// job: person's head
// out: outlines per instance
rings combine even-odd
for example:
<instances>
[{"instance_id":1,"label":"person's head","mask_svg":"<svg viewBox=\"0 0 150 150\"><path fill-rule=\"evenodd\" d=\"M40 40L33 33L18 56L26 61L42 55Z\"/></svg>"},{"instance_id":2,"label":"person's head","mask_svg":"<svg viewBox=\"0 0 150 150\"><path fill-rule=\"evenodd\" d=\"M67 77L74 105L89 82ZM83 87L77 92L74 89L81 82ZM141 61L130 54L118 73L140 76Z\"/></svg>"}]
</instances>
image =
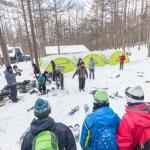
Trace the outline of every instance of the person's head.
<instances>
[{"instance_id":1,"label":"person's head","mask_svg":"<svg viewBox=\"0 0 150 150\"><path fill-rule=\"evenodd\" d=\"M91 57L90 60L93 61L93 57Z\"/></svg>"},{"instance_id":2,"label":"person's head","mask_svg":"<svg viewBox=\"0 0 150 150\"><path fill-rule=\"evenodd\" d=\"M32 63L32 67L36 67L36 64Z\"/></svg>"},{"instance_id":3,"label":"person's head","mask_svg":"<svg viewBox=\"0 0 150 150\"><path fill-rule=\"evenodd\" d=\"M54 61L51 61L51 64L54 64Z\"/></svg>"},{"instance_id":4,"label":"person's head","mask_svg":"<svg viewBox=\"0 0 150 150\"><path fill-rule=\"evenodd\" d=\"M38 98L35 103L34 108L34 115L39 119L43 119L48 117L51 112L51 108L48 102L48 101Z\"/></svg>"},{"instance_id":5,"label":"person's head","mask_svg":"<svg viewBox=\"0 0 150 150\"><path fill-rule=\"evenodd\" d=\"M48 75L48 71L44 71L43 75L46 76Z\"/></svg>"},{"instance_id":6,"label":"person's head","mask_svg":"<svg viewBox=\"0 0 150 150\"><path fill-rule=\"evenodd\" d=\"M104 107L109 107L109 98L107 92L103 90L99 90L95 92L94 97L94 104L93 102L94 106L93 111L94 111L99 108Z\"/></svg>"},{"instance_id":7,"label":"person's head","mask_svg":"<svg viewBox=\"0 0 150 150\"><path fill-rule=\"evenodd\" d=\"M143 89L139 86L134 86L136 87L130 87L126 88L125 92L126 98L126 99L128 106L139 104L144 103L144 93Z\"/></svg>"},{"instance_id":8,"label":"person's head","mask_svg":"<svg viewBox=\"0 0 150 150\"><path fill-rule=\"evenodd\" d=\"M81 62L80 66L83 67L85 66L85 63L83 62Z\"/></svg>"},{"instance_id":9,"label":"person's head","mask_svg":"<svg viewBox=\"0 0 150 150\"><path fill-rule=\"evenodd\" d=\"M10 72L14 71L12 70L12 66L10 65L6 65L6 70Z\"/></svg>"}]
</instances>

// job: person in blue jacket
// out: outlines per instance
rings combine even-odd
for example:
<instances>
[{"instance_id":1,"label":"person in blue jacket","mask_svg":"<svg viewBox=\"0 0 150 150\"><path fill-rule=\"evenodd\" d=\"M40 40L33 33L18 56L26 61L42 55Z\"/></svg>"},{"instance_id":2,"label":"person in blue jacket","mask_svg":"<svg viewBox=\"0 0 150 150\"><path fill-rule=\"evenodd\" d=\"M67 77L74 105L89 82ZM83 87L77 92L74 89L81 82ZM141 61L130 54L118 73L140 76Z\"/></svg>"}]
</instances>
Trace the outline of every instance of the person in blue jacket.
<instances>
[{"instance_id":1,"label":"person in blue jacket","mask_svg":"<svg viewBox=\"0 0 150 150\"><path fill-rule=\"evenodd\" d=\"M102 90L103 91L96 91L94 95L94 103L93 112L86 117L83 123L81 135L80 140L80 144L82 148L82 150L117 150L116 132L118 128L119 122L120 124L120 119L118 115L109 107L109 103L108 96L107 92Z\"/></svg>"},{"instance_id":2,"label":"person in blue jacket","mask_svg":"<svg viewBox=\"0 0 150 150\"><path fill-rule=\"evenodd\" d=\"M48 73L46 70L43 74L38 77L38 86L39 94L46 94L46 82L47 80L50 84L51 82L48 78Z\"/></svg>"}]
</instances>

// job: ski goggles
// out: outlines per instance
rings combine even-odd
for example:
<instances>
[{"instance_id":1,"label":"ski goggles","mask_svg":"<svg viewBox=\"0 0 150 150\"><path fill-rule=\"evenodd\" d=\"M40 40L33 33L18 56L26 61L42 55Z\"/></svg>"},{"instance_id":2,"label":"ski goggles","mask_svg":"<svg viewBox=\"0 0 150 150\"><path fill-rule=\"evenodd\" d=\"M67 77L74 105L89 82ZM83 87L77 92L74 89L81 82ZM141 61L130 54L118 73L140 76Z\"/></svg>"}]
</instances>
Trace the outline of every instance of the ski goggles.
<instances>
[{"instance_id":1,"label":"ski goggles","mask_svg":"<svg viewBox=\"0 0 150 150\"><path fill-rule=\"evenodd\" d=\"M132 87L127 87L125 91L126 96L127 96L133 99L138 100L144 100L144 95L142 96L135 96L129 93L128 90Z\"/></svg>"}]
</instances>

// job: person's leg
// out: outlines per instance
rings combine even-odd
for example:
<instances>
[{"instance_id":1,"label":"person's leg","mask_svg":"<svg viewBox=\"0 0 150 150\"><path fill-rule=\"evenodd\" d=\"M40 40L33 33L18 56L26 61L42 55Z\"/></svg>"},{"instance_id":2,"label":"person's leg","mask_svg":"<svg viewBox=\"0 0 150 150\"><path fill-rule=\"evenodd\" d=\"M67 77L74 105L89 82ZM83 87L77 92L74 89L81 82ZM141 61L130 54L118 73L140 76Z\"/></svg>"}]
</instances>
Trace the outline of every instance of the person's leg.
<instances>
[{"instance_id":1,"label":"person's leg","mask_svg":"<svg viewBox=\"0 0 150 150\"><path fill-rule=\"evenodd\" d=\"M121 61L120 63L120 71L121 69Z\"/></svg>"},{"instance_id":2,"label":"person's leg","mask_svg":"<svg viewBox=\"0 0 150 150\"><path fill-rule=\"evenodd\" d=\"M91 76L92 70L90 68L90 74L89 75L91 80Z\"/></svg>"},{"instance_id":3,"label":"person's leg","mask_svg":"<svg viewBox=\"0 0 150 150\"><path fill-rule=\"evenodd\" d=\"M42 85L43 93L44 94L46 94L46 85L44 84Z\"/></svg>"},{"instance_id":4,"label":"person's leg","mask_svg":"<svg viewBox=\"0 0 150 150\"><path fill-rule=\"evenodd\" d=\"M61 81L61 90L65 89L64 88L64 78L62 76Z\"/></svg>"},{"instance_id":5,"label":"person's leg","mask_svg":"<svg viewBox=\"0 0 150 150\"><path fill-rule=\"evenodd\" d=\"M81 92L82 86L82 78L79 78L79 89Z\"/></svg>"},{"instance_id":6,"label":"person's leg","mask_svg":"<svg viewBox=\"0 0 150 150\"><path fill-rule=\"evenodd\" d=\"M13 102L17 101L16 97L17 93L16 95L16 90L15 86L10 86L11 95L11 99Z\"/></svg>"},{"instance_id":7,"label":"person's leg","mask_svg":"<svg viewBox=\"0 0 150 150\"><path fill-rule=\"evenodd\" d=\"M122 63L122 71L124 68L124 63Z\"/></svg>"},{"instance_id":8,"label":"person's leg","mask_svg":"<svg viewBox=\"0 0 150 150\"><path fill-rule=\"evenodd\" d=\"M93 79L95 79L95 70L93 69L92 71Z\"/></svg>"},{"instance_id":9,"label":"person's leg","mask_svg":"<svg viewBox=\"0 0 150 150\"><path fill-rule=\"evenodd\" d=\"M85 78L82 78L82 88L84 91L85 85Z\"/></svg>"}]
</instances>

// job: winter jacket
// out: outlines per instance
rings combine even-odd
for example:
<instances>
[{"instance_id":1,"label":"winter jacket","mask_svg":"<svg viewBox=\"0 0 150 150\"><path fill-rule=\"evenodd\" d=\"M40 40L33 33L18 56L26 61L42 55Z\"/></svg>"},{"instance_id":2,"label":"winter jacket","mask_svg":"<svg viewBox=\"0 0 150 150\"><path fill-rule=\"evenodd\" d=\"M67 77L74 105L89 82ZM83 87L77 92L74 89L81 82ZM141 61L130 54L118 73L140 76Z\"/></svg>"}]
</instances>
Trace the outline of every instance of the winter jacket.
<instances>
[{"instance_id":1,"label":"winter jacket","mask_svg":"<svg viewBox=\"0 0 150 150\"><path fill-rule=\"evenodd\" d=\"M80 67L81 63L83 63L83 61L79 61L78 59L77 66L78 67Z\"/></svg>"},{"instance_id":2,"label":"winter jacket","mask_svg":"<svg viewBox=\"0 0 150 150\"><path fill-rule=\"evenodd\" d=\"M48 78L48 77L44 75L40 75L38 78L38 84L41 85L46 85L46 81L48 81L50 84L51 82Z\"/></svg>"},{"instance_id":3,"label":"winter jacket","mask_svg":"<svg viewBox=\"0 0 150 150\"><path fill-rule=\"evenodd\" d=\"M80 144L82 148L82 150L105 150L106 147L102 149L100 148L94 148L95 143L96 141L95 136L99 128L100 129L106 127L106 128L111 129L113 137L114 140L116 141L116 134L117 130L120 120L120 119L116 113L114 113L112 109L108 107L104 107L97 109L97 110L86 117L83 124L82 129L80 141ZM115 148L113 148L110 150L118 150ZM105 136L106 133L104 132L105 133L100 133L103 134ZM117 147L117 142L114 143L116 143L116 147ZM103 143L105 143L104 141Z\"/></svg>"},{"instance_id":4,"label":"winter jacket","mask_svg":"<svg viewBox=\"0 0 150 150\"><path fill-rule=\"evenodd\" d=\"M73 76L73 78L76 74L77 76L78 74L79 78L84 78L88 77L87 69L84 67L80 66L79 69L78 67Z\"/></svg>"},{"instance_id":5,"label":"winter jacket","mask_svg":"<svg viewBox=\"0 0 150 150\"><path fill-rule=\"evenodd\" d=\"M37 74L41 74L40 69L36 66L35 65L33 69L35 76Z\"/></svg>"},{"instance_id":6,"label":"winter jacket","mask_svg":"<svg viewBox=\"0 0 150 150\"><path fill-rule=\"evenodd\" d=\"M95 70L95 64L96 64L94 60L90 60L89 65L89 70Z\"/></svg>"},{"instance_id":7,"label":"winter jacket","mask_svg":"<svg viewBox=\"0 0 150 150\"><path fill-rule=\"evenodd\" d=\"M56 70L56 65L53 61L51 64L52 64L52 72L55 72Z\"/></svg>"},{"instance_id":8,"label":"winter jacket","mask_svg":"<svg viewBox=\"0 0 150 150\"><path fill-rule=\"evenodd\" d=\"M5 76L8 86L12 86L16 84L16 74L12 72L12 73L7 70L4 72Z\"/></svg>"},{"instance_id":9,"label":"winter jacket","mask_svg":"<svg viewBox=\"0 0 150 150\"><path fill-rule=\"evenodd\" d=\"M118 129L117 138L119 150L135 150L135 149L138 144L143 145L146 140L149 139L150 139L150 110L149 106L145 103L144 104L134 105L136 106L128 107L126 109L126 113L123 117L120 124ZM145 128L149 128L149 132L146 136L146 133L142 138L143 129Z\"/></svg>"},{"instance_id":10,"label":"winter jacket","mask_svg":"<svg viewBox=\"0 0 150 150\"><path fill-rule=\"evenodd\" d=\"M35 136L40 132L44 130L48 130L54 132L58 140L59 150L77 150L75 141L74 137L72 133L68 127L61 123L56 123L52 118L48 117L49 118L41 119L42 120L36 119L38 120L34 119L33 120L30 126L30 130L26 133L23 139L22 145L21 146L21 150L32 150L32 143Z\"/></svg>"},{"instance_id":11,"label":"winter jacket","mask_svg":"<svg viewBox=\"0 0 150 150\"><path fill-rule=\"evenodd\" d=\"M123 55L119 57L119 61L120 63L124 63L126 58L125 57L124 55Z\"/></svg>"}]
</instances>

